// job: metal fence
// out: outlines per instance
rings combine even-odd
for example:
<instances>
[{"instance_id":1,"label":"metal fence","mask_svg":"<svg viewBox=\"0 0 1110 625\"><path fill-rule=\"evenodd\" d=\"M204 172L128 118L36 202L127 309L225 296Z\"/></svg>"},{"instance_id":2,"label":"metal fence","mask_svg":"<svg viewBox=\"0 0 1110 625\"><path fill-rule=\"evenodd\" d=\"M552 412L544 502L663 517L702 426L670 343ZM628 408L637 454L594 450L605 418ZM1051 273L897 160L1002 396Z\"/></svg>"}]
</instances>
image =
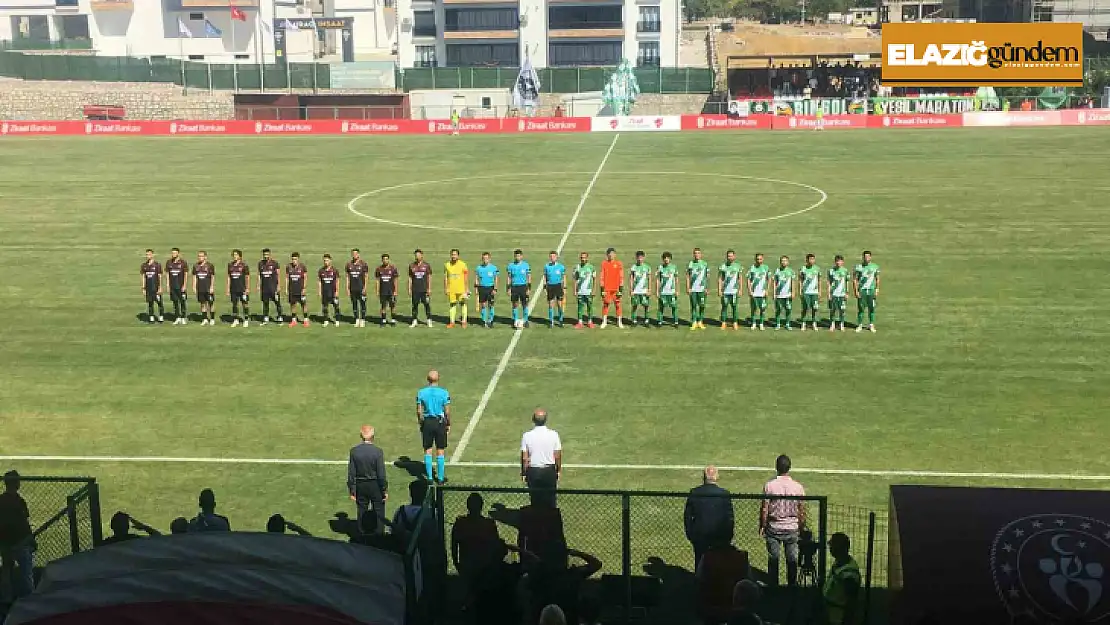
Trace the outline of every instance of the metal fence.
<instances>
[{"instance_id":1,"label":"metal fence","mask_svg":"<svg viewBox=\"0 0 1110 625\"><path fill-rule=\"evenodd\" d=\"M416 68L399 70L396 84L402 91L437 89L513 88L519 73L519 68L509 67L482 68L477 67L461 67L457 68ZM641 93L695 94L710 93L714 85L714 70L710 68L642 68L634 69ZM537 70L543 93L575 93L601 91L608 77L615 69L610 67L583 67L579 68L546 68Z\"/></svg>"},{"instance_id":2,"label":"metal fence","mask_svg":"<svg viewBox=\"0 0 1110 625\"><path fill-rule=\"evenodd\" d=\"M600 490L562 490L558 492L558 522L567 548L587 553L601 561L600 578L592 581L604 596L608 620L683 623L694 619L696 589L693 551L684 531L684 508L688 493L604 491ZM500 538L508 545L517 545L522 520L534 512L527 488L438 487L436 516L446 552L450 553L452 532L457 521L467 515L467 499L473 492L483 496L485 514L496 522ZM821 585L826 567L826 551L819 548L812 557L813 566L803 588L774 592L762 615L779 624L811 623L817 615ZM763 495L737 494L730 496L735 516L734 546L747 553L756 578L769 583L765 540L757 533L761 503L771 498ZM815 544L823 544L832 528L826 497L794 498L804 502ZM465 602L459 588L454 587L442 603L449 612L456 613ZM854 522L854 515L842 510L839 528L857 531L847 526ZM860 554L867 542L865 534L854 538ZM779 582L785 587L785 564L780 567ZM448 562L449 573L457 573L453 564Z\"/></svg>"},{"instance_id":3,"label":"metal fence","mask_svg":"<svg viewBox=\"0 0 1110 625\"><path fill-rule=\"evenodd\" d=\"M29 541L33 541L35 569L40 569L50 562L91 548L100 543L102 535L99 489L95 478L21 476L20 494L28 505L33 533Z\"/></svg>"}]
</instances>

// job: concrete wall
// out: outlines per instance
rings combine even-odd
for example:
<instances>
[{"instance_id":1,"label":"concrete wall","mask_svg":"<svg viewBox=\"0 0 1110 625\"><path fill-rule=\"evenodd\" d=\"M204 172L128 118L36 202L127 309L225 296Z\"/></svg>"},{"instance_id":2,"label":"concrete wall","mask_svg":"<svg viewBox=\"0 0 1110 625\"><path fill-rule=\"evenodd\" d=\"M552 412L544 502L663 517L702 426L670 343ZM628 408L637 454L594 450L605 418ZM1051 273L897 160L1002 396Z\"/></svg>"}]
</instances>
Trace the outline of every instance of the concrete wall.
<instances>
[{"instance_id":1,"label":"concrete wall","mask_svg":"<svg viewBox=\"0 0 1110 625\"><path fill-rule=\"evenodd\" d=\"M0 78L0 119L17 120L83 120L82 108L86 105L113 105L124 106L128 119L143 120L206 119L232 119L234 115L233 96L231 92L214 92L191 90L185 96L179 86L153 83L116 83L29 81Z\"/></svg>"}]
</instances>

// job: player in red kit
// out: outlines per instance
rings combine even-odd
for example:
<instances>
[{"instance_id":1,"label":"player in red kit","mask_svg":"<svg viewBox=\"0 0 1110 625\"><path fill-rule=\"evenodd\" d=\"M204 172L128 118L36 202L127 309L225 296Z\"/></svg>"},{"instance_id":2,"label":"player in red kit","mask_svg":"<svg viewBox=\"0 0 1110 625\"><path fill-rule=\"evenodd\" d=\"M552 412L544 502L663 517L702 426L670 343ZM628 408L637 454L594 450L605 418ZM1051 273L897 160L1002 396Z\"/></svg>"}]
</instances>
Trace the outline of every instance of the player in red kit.
<instances>
[{"instance_id":1,"label":"player in red kit","mask_svg":"<svg viewBox=\"0 0 1110 625\"><path fill-rule=\"evenodd\" d=\"M287 280L287 295L290 307L291 320L289 326L294 327L298 324L297 315L297 309L299 305L304 327L310 326L307 312L306 299L306 293L307 267L301 262L299 252L294 252L291 256L290 262L286 267L285 272Z\"/></svg>"}]
</instances>

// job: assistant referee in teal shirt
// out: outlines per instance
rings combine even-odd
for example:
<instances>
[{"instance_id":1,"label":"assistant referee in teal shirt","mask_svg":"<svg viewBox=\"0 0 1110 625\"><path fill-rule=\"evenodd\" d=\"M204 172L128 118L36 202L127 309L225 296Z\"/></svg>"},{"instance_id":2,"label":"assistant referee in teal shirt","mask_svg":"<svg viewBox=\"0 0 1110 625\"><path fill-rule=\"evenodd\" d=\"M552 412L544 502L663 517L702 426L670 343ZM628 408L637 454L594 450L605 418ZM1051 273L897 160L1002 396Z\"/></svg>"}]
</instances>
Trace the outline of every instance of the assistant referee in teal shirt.
<instances>
[{"instance_id":1,"label":"assistant referee in teal shirt","mask_svg":"<svg viewBox=\"0 0 1110 625\"><path fill-rule=\"evenodd\" d=\"M445 452L447 445L447 436L450 430L450 396L448 391L439 385L440 376L437 370L430 370L427 376L427 385L418 392L416 398L418 423L420 427L424 452L425 476L429 481L435 481L441 484L446 483L445 472ZM435 453L435 465L436 471L433 476L433 449Z\"/></svg>"}]
</instances>

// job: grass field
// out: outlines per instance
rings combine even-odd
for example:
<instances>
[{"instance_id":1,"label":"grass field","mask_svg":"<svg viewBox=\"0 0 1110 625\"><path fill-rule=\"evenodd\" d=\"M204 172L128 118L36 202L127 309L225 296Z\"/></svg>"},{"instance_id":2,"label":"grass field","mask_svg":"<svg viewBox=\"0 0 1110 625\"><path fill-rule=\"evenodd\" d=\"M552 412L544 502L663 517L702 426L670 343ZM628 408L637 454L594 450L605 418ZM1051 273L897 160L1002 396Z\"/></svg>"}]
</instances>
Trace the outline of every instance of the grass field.
<instances>
[{"instance_id":1,"label":"grass field","mask_svg":"<svg viewBox=\"0 0 1110 625\"><path fill-rule=\"evenodd\" d=\"M324 251L341 259L356 245L372 265L383 250L402 262L418 246L438 270L453 246L473 265L486 249L503 265L514 247L523 247L535 268L564 235L568 266L578 251L616 247L627 265L641 248L654 260L667 249L684 265L693 246L703 247L714 267L729 247L747 264L755 251L800 259L813 251L823 267L839 252L854 263L861 249L872 249L884 272L876 333L722 332L661 329L551 330L533 323L516 345L458 464L448 469L453 483L518 484L514 469L473 463L515 463L519 438L534 407L545 406L563 437L567 463L656 467L567 469L564 487L687 490L699 473L672 465L770 466L778 453L790 453L808 490L838 503L884 509L890 482L1106 488L1110 480L1066 480L1051 474L1110 475L1110 457L1102 453L1110 388L1106 272L1109 131L1093 128L823 133L772 133L355 139L11 140L0 141L0 290L7 312L0 334L5 371L0 381L0 453L26 474L92 474L100 479L106 516L118 508L159 527L194 511L197 491L211 486L235 528L260 529L275 510L322 534L333 512L347 509L343 465L11 460L12 455L344 460L362 422L374 423L388 456L420 455L411 399L428 368L438 367L455 400L454 443L467 427L513 336L511 328L425 329L147 326L136 319L144 309L137 272L144 248L153 247L161 261L178 245L189 262L204 248L221 269L231 248L243 248L252 267L265 245L283 262L296 249L314 272ZM728 472L722 483L736 492L757 490L770 472ZM1023 474L1022 478L891 475L889 471ZM376 221L348 210L351 199L379 188L447 179L374 193L352 205L361 214L421 228ZM806 473L804 467L849 470L846 474Z\"/></svg>"}]
</instances>

